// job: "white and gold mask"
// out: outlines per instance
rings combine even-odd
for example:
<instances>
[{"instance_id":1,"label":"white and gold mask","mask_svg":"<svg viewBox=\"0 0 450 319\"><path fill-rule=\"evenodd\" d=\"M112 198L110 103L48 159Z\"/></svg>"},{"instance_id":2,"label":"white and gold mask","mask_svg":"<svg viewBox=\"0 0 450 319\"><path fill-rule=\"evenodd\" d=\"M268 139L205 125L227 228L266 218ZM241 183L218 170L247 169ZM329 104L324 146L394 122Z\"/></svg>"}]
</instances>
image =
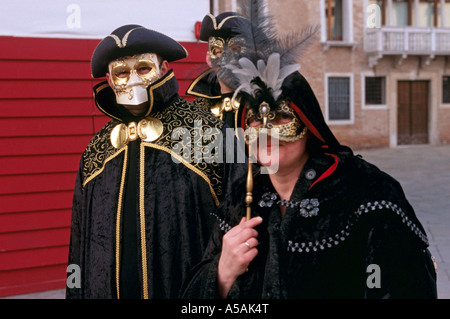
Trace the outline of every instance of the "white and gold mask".
<instances>
[{"instance_id":1,"label":"white and gold mask","mask_svg":"<svg viewBox=\"0 0 450 319\"><path fill-rule=\"evenodd\" d=\"M110 62L108 68L113 88L116 95L117 104L128 105L138 105L148 101L147 88L148 86L156 81L160 78L160 69L157 55L153 53L144 53L118 59Z\"/></svg>"}]
</instances>

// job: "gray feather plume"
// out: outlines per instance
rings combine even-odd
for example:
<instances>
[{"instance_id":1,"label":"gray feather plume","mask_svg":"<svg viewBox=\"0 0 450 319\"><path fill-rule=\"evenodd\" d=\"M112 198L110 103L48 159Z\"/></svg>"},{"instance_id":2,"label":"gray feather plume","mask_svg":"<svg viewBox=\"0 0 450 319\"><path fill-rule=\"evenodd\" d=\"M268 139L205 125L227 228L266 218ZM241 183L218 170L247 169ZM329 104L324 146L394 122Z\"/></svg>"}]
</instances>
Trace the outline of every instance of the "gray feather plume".
<instances>
[{"instance_id":1,"label":"gray feather plume","mask_svg":"<svg viewBox=\"0 0 450 319\"><path fill-rule=\"evenodd\" d=\"M305 49L313 43L320 30L320 26L308 26L301 30L285 34L279 34L274 18L267 13L266 6L255 0L238 0L237 3L239 8L238 12L242 14L247 20L243 19L241 24L236 27L245 38L246 46L241 52L240 58L228 61L225 68L233 72L222 72L228 75L228 78L223 77L220 79L226 83L233 83L233 89L235 89L235 97L241 90L252 96L262 88L254 82L254 78L259 78L270 92L275 100L280 96L282 82L286 77L300 68L298 61ZM245 30L244 34L241 30Z\"/></svg>"}]
</instances>

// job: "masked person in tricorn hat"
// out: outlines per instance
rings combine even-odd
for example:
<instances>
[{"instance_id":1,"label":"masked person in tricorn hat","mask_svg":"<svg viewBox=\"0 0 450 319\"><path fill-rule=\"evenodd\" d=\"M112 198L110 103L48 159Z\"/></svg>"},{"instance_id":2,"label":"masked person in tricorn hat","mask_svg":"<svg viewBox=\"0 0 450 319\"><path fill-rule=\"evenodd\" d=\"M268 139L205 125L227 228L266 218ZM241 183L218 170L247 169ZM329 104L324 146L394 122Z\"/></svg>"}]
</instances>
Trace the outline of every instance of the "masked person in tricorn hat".
<instances>
[{"instance_id":1,"label":"masked person in tricorn hat","mask_svg":"<svg viewBox=\"0 0 450 319\"><path fill-rule=\"evenodd\" d=\"M215 17L211 14L207 14L203 19L200 30L199 39L208 42L208 49L206 60L209 68L203 72L191 83L186 92L189 95L195 96L194 104L210 111L225 122L232 128L237 128L241 126L238 121L239 97L232 100L232 97L237 84L230 71L224 67L227 61L234 56L238 57L245 46L248 38L248 20L238 13L232 12L224 12ZM220 73L220 77L216 76Z\"/></svg>"},{"instance_id":2,"label":"masked person in tricorn hat","mask_svg":"<svg viewBox=\"0 0 450 319\"><path fill-rule=\"evenodd\" d=\"M243 93L241 102L245 105L240 121L246 130L254 130L256 134L247 134L250 152L262 166L268 168L268 174L257 173L253 177L253 187L249 187L249 179L244 179L235 185L233 194L221 203L219 216L225 216L216 226L203 261L192 272L191 277L185 287L183 296L189 298L364 298L436 298L436 270L429 250L426 232L407 200L399 183L390 176L354 154L351 149L340 144L325 122L318 102L306 79L298 71L297 56L315 33L313 28L306 28L303 32L283 37L268 27L271 19L264 17L264 29L258 23L252 24L253 34L273 32L270 43L248 47L249 54L242 56L236 64L232 62L227 65L239 78L240 85L236 92ZM252 219L245 217L250 203Z\"/></svg>"},{"instance_id":3,"label":"masked person in tricorn hat","mask_svg":"<svg viewBox=\"0 0 450 319\"><path fill-rule=\"evenodd\" d=\"M187 57L187 52L178 42L162 34L138 25L124 25L115 30L98 44L91 59L92 77L97 78L106 77L106 81L94 86L94 97L97 108L112 119L92 138L82 156L74 190L69 258L69 264L79 266L80 281L67 288L67 298L175 298L179 296L179 289L189 269L200 261L210 232L214 210L234 178L239 175L239 164L225 164L217 155L224 152L226 145L224 124L212 114L190 104L178 95L178 84L169 63Z\"/></svg>"}]
</instances>

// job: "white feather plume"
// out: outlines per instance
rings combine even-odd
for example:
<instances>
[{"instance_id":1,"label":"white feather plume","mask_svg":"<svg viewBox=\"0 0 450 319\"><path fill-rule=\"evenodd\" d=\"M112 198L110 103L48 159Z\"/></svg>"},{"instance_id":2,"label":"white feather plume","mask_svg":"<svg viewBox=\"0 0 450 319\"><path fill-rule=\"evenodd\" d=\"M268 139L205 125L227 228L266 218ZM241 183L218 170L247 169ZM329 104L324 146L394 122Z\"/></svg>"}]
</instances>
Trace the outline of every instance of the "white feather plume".
<instances>
[{"instance_id":1,"label":"white feather plume","mask_svg":"<svg viewBox=\"0 0 450 319\"><path fill-rule=\"evenodd\" d=\"M256 67L253 62L247 58L243 57L239 61L240 68L231 64L227 64L225 67L231 70L241 84L235 91L234 96L234 99L241 90L255 97L255 91L260 87L252 83L255 78L259 77L271 90L274 100L278 99L282 92L281 87L283 82L286 77L300 68L300 64L292 64L284 66L280 69L280 53L272 53L267 60L267 66L262 58L257 61Z\"/></svg>"}]
</instances>

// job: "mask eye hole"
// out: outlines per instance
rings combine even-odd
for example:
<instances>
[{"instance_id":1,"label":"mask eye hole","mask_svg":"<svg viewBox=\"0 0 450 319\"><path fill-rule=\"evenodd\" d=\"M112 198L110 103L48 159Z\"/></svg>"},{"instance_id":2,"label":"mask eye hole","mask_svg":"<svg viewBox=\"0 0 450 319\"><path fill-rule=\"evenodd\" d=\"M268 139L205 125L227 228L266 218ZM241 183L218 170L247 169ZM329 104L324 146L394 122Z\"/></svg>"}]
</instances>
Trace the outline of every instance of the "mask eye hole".
<instances>
[{"instance_id":1,"label":"mask eye hole","mask_svg":"<svg viewBox=\"0 0 450 319\"><path fill-rule=\"evenodd\" d=\"M120 66L114 69L114 75L118 78L122 79L129 78L131 71L129 67L125 66Z\"/></svg>"},{"instance_id":2,"label":"mask eye hole","mask_svg":"<svg viewBox=\"0 0 450 319\"><path fill-rule=\"evenodd\" d=\"M232 50L230 51L236 52L240 52L240 51L242 47L240 45L232 44L233 45L229 45L229 48Z\"/></svg>"},{"instance_id":3,"label":"mask eye hole","mask_svg":"<svg viewBox=\"0 0 450 319\"><path fill-rule=\"evenodd\" d=\"M220 58L223 52L223 49L225 44L225 40L219 37L210 37L209 42L209 52L211 56L211 58Z\"/></svg>"},{"instance_id":4,"label":"mask eye hole","mask_svg":"<svg viewBox=\"0 0 450 319\"><path fill-rule=\"evenodd\" d=\"M138 61L135 66L136 73L141 76L143 76L149 73L153 70L153 65L152 65L146 61Z\"/></svg>"},{"instance_id":5,"label":"mask eye hole","mask_svg":"<svg viewBox=\"0 0 450 319\"><path fill-rule=\"evenodd\" d=\"M276 125L282 125L287 124L293 120L293 118L291 115L282 113L277 113L273 121L273 124Z\"/></svg>"},{"instance_id":6,"label":"mask eye hole","mask_svg":"<svg viewBox=\"0 0 450 319\"><path fill-rule=\"evenodd\" d=\"M223 52L223 48L221 47L212 47L211 50L211 54L215 57L219 57L221 56Z\"/></svg>"},{"instance_id":7,"label":"mask eye hole","mask_svg":"<svg viewBox=\"0 0 450 319\"><path fill-rule=\"evenodd\" d=\"M250 116L252 117L248 118L247 123L249 127L257 127L261 126L261 121L256 118L258 117L254 116Z\"/></svg>"}]
</instances>

